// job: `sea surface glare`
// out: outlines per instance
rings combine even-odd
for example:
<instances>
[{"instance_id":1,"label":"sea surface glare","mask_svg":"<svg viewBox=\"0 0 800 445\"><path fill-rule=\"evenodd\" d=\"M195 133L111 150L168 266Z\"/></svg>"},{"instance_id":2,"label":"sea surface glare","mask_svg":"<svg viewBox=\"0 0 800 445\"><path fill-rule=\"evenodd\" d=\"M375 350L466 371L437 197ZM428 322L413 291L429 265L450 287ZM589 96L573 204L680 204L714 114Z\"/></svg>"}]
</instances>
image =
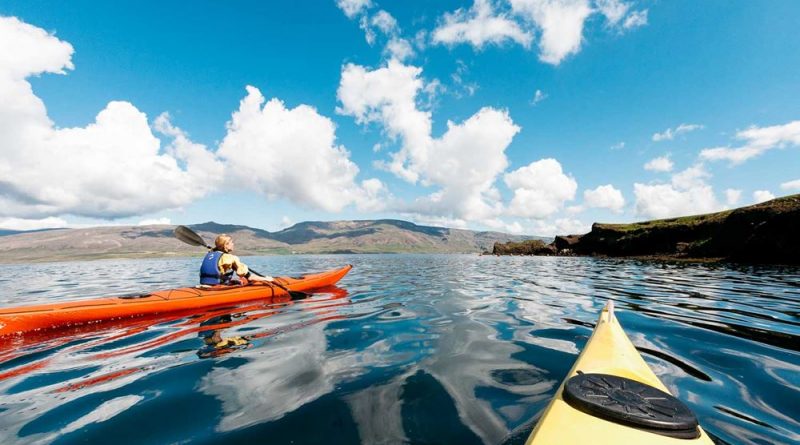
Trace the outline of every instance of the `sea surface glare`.
<instances>
[{"instance_id":1,"label":"sea surface glare","mask_svg":"<svg viewBox=\"0 0 800 445\"><path fill-rule=\"evenodd\" d=\"M614 299L618 318L640 352L671 392L691 407L708 433L720 444L800 444L800 267L652 263L612 259L454 255L302 255L245 258L255 269L275 276L321 271L352 263L355 268L334 288L325 289L302 301L261 301L234 308L99 328L22 346L6 344L0 351L0 440L1 444L60 443L166 444L170 443L371 444L522 444L586 342L605 301ZM0 303L2 307L144 292L197 284L200 259L124 260L0 266ZM216 349L211 343L240 338Z\"/></svg>"}]
</instances>

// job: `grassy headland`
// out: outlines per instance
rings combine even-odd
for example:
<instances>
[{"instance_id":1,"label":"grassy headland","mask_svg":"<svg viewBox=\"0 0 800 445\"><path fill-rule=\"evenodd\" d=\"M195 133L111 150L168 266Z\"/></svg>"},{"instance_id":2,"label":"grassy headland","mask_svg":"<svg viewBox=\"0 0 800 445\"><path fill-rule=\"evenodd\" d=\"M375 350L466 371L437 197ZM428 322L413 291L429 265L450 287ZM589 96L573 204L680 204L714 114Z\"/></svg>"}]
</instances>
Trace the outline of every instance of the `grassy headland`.
<instances>
[{"instance_id":1,"label":"grassy headland","mask_svg":"<svg viewBox=\"0 0 800 445\"><path fill-rule=\"evenodd\" d=\"M593 224L591 232L583 235L558 236L548 249L541 248L531 254L583 255L625 257L650 257L695 260L724 260L753 263L781 263L796 264L800 262L800 194L783 197L746 207L714 213L626 224ZM494 253L501 254L508 253L508 245L495 244Z\"/></svg>"}]
</instances>

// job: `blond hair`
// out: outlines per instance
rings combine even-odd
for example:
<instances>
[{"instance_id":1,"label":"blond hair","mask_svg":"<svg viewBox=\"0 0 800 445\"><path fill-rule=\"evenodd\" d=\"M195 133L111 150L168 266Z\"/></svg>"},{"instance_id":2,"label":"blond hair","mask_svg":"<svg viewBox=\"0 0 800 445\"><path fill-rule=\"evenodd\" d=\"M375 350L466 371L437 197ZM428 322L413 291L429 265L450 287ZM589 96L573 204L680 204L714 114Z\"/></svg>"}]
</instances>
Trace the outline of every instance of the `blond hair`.
<instances>
[{"instance_id":1,"label":"blond hair","mask_svg":"<svg viewBox=\"0 0 800 445\"><path fill-rule=\"evenodd\" d=\"M215 240L215 249L219 251L227 252L228 249L225 247L232 241L232 237L226 234L222 234L217 236Z\"/></svg>"}]
</instances>

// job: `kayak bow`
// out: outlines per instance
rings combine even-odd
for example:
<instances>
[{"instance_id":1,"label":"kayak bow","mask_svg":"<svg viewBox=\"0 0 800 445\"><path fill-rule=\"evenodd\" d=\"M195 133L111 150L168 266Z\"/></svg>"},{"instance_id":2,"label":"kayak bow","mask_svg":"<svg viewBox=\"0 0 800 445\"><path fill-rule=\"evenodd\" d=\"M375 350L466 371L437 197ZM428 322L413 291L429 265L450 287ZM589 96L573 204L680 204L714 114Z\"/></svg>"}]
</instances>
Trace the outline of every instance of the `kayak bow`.
<instances>
[{"instance_id":1,"label":"kayak bow","mask_svg":"<svg viewBox=\"0 0 800 445\"><path fill-rule=\"evenodd\" d=\"M714 444L698 424L697 419L687 406L669 394L668 390L648 366L629 339L614 315L613 302L609 302L601 313L593 333L569 374L544 412L525 445L576 444L644 444L657 445L680 444Z\"/></svg>"},{"instance_id":2,"label":"kayak bow","mask_svg":"<svg viewBox=\"0 0 800 445\"><path fill-rule=\"evenodd\" d=\"M266 282L254 281L247 285L178 288L141 295L111 297L99 299L48 304L0 309L0 337L37 331L84 325L122 319L229 306L251 301L285 295L290 291L303 291L333 285L349 272L352 266L348 265L341 268L320 273L306 275L298 278L286 277L275 277L280 286Z\"/></svg>"}]
</instances>

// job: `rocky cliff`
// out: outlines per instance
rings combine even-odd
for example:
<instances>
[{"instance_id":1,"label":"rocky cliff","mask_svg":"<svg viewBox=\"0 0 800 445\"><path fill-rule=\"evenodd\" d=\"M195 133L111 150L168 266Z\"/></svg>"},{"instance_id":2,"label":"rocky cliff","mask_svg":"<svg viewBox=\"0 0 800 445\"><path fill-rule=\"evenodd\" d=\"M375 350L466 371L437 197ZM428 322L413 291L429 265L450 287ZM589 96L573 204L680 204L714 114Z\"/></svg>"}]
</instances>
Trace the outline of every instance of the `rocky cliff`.
<instances>
[{"instance_id":1,"label":"rocky cliff","mask_svg":"<svg viewBox=\"0 0 800 445\"><path fill-rule=\"evenodd\" d=\"M724 260L751 263L773 263L800 264L800 195L791 195L751 206L716 213L627 224L607 224L595 223L589 233L582 235L558 236L550 246L556 254L570 255L658 257L680 259Z\"/></svg>"}]
</instances>

